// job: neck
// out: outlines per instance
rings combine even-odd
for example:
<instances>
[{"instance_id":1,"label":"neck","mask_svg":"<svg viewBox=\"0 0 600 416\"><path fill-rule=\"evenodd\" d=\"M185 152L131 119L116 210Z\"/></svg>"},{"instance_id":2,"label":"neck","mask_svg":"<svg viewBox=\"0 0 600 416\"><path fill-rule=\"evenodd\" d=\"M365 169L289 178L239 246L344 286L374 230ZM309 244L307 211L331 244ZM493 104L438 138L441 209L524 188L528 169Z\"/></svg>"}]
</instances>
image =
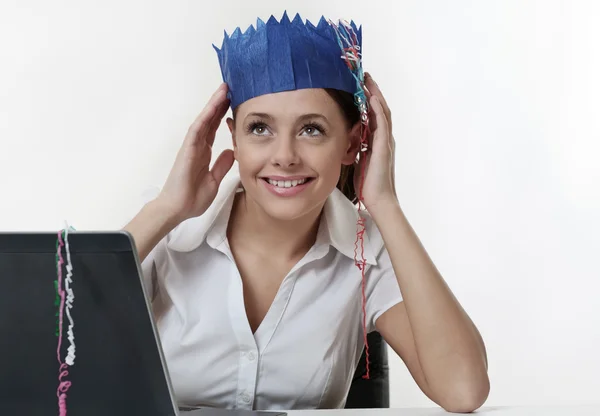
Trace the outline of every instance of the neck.
<instances>
[{"instance_id":1,"label":"neck","mask_svg":"<svg viewBox=\"0 0 600 416\"><path fill-rule=\"evenodd\" d=\"M278 256L289 259L303 256L315 242L319 226L321 209L318 209L294 220L277 220L267 215L255 202L248 198L245 192L239 192L235 197L228 228L228 238L244 245L251 243L251 250Z\"/></svg>"}]
</instances>

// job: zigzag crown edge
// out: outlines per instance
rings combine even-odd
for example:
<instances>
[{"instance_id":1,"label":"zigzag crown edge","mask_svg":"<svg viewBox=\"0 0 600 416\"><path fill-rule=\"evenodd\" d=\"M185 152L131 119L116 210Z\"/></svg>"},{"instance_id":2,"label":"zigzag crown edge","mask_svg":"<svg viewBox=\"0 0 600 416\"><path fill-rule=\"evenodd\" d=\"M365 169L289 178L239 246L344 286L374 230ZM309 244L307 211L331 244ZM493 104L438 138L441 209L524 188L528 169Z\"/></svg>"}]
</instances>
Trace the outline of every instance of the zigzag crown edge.
<instances>
[{"instance_id":1,"label":"zigzag crown edge","mask_svg":"<svg viewBox=\"0 0 600 416\"><path fill-rule=\"evenodd\" d=\"M304 20L298 12L290 22L290 20L286 10L279 21L272 14L269 18L266 23L261 19L257 17L256 27L251 23L243 33L238 25L230 36L225 29L224 31L224 37L220 48L213 44L213 48L220 54L226 44L232 43L238 39L244 39L269 26L280 26L289 25L299 27L308 28L324 34L329 28L329 22L322 14L316 26L308 19ZM357 27L355 22L352 19L349 23L359 38L362 38L362 25ZM342 20L339 18L338 22Z\"/></svg>"}]
</instances>

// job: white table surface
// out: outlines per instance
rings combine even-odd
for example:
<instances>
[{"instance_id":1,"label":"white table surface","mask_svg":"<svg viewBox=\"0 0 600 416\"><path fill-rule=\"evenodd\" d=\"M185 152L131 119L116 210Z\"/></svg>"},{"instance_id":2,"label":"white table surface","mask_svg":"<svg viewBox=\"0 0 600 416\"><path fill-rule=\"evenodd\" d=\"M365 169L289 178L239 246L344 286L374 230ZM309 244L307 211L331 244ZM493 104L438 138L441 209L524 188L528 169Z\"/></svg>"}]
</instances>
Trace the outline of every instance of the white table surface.
<instances>
[{"instance_id":1,"label":"white table surface","mask_svg":"<svg viewBox=\"0 0 600 416\"><path fill-rule=\"evenodd\" d=\"M599 405L565 406L547 406L500 407L484 406L473 414L480 416L600 416L600 403ZM358 409L336 410L312 410L290 411L286 412L291 416L437 416L452 415L439 408L421 408L407 409L400 408L396 409Z\"/></svg>"}]
</instances>

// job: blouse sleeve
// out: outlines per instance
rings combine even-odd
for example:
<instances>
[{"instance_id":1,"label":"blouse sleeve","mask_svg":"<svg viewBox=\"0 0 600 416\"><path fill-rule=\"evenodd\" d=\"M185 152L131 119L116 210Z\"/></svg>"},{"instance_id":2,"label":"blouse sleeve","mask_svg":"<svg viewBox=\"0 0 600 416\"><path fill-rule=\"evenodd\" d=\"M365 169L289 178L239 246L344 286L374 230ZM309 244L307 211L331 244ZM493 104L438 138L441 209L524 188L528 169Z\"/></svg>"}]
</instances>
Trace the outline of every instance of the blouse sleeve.
<instances>
[{"instance_id":1,"label":"blouse sleeve","mask_svg":"<svg viewBox=\"0 0 600 416\"><path fill-rule=\"evenodd\" d=\"M168 234L156 245L141 263L142 281L150 301L153 301L157 296L159 289L159 282L157 270L157 263L164 255L168 238ZM141 196L142 203L147 203L153 199L158 195L159 188L155 187L150 187L143 192Z\"/></svg>"},{"instance_id":2,"label":"blouse sleeve","mask_svg":"<svg viewBox=\"0 0 600 416\"><path fill-rule=\"evenodd\" d=\"M377 265L370 266L366 276L365 294L366 296L366 308L367 328L370 333L376 330L375 323L379 317L393 306L403 301L403 299L399 285L392 266L389 254L384 246L381 250L377 260Z\"/></svg>"},{"instance_id":3,"label":"blouse sleeve","mask_svg":"<svg viewBox=\"0 0 600 416\"><path fill-rule=\"evenodd\" d=\"M141 263L142 279L145 289L150 301L155 299L158 292L158 284L157 263L157 259L164 249L165 239L163 239L152 250Z\"/></svg>"}]
</instances>

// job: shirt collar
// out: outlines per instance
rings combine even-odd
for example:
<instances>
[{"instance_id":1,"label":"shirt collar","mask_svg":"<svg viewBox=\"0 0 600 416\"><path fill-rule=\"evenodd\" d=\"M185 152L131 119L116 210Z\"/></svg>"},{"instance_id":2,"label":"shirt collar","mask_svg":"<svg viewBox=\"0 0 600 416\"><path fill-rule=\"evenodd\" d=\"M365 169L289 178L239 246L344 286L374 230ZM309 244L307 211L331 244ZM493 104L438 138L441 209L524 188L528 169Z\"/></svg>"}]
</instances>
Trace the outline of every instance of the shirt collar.
<instances>
[{"instance_id":1,"label":"shirt collar","mask_svg":"<svg viewBox=\"0 0 600 416\"><path fill-rule=\"evenodd\" d=\"M212 204L203 215L186 220L173 230L167 244L170 249L181 252L188 252L194 250L205 241L214 248L226 239L226 230L235 195L240 189L240 181L238 175L234 175L224 179ZM359 216L356 206L336 187L326 200L317 238L317 243L327 244L354 261L355 251L359 254L357 243L357 223ZM367 232L363 233L364 247L364 258L368 264L376 265L376 255L383 246L383 242L379 234L369 233L369 229L374 227L367 227Z\"/></svg>"}]
</instances>

